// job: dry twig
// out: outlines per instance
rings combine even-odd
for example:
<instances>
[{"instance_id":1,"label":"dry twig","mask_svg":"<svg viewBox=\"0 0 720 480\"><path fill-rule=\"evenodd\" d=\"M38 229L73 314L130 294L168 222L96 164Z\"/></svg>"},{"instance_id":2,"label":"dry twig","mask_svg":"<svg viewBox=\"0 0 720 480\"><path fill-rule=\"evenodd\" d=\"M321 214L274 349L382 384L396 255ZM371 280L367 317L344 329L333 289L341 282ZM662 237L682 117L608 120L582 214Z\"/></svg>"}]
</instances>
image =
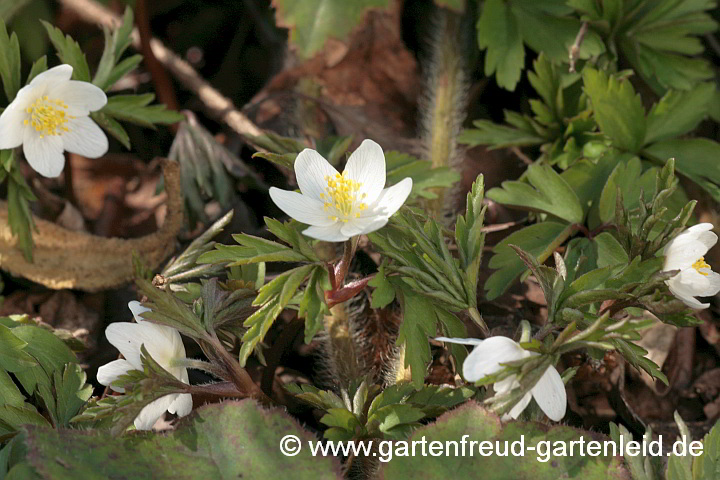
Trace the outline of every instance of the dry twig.
<instances>
[{"instance_id":1,"label":"dry twig","mask_svg":"<svg viewBox=\"0 0 720 480\"><path fill-rule=\"evenodd\" d=\"M196 72L190 64L168 48L159 39L151 38L150 43L151 50L155 57L167 70L171 72L180 83L196 94L205 106L209 114L224 122L247 142L256 147L253 136L262 135L262 130L258 127L245 115L238 110L231 100L224 96ZM121 23L120 17L98 3L91 0L59 0L62 5L72 10L81 18L88 22L111 28L117 28ZM132 33L133 44L137 49L141 48L139 31L135 28Z\"/></svg>"}]
</instances>

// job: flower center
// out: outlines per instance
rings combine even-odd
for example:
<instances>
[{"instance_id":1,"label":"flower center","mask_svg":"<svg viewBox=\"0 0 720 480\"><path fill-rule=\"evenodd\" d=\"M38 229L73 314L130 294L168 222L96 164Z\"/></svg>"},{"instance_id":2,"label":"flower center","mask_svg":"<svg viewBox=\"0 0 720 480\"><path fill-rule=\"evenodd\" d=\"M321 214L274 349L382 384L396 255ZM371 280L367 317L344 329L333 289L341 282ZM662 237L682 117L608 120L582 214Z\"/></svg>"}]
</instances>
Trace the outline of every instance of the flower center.
<instances>
[{"instance_id":1,"label":"flower center","mask_svg":"<svg viewBox=\"0 0 720 480\"><path fill-rule=\"evenodd\" d=\"M71 130L65 124L71 119L76 118L65 113L69 106L59 99L51 100L47 95L39 98L25 110L31 117L23 121L24 125L30 125L38 132L40 132L40 139L47 135L53 136L60 135Z\"/></svg>"},{"instance_id":2,"label":"flower center","mask_svg":"<svg viewBox=\"0 0 720 480\"><path fill-rule=\"evenodd\" d=\"M350 179L344 171L342 174L337 173L334 177L328 176L324 177L327 183L326 192L319 195L324 204L324 208L326 212L332 207L335 211L336 215L330 215L329 218L334 221L339 220L347 224L350 216L360 217L360 212L366 209L367 205L363 202L358 202L366 197L366 194L358 195L358 191L363 184ZM359 211L354 212L355 208Z\"/></svg>"},{"instance_id":3,"label":"flower center","mask_svg":"<svg viewBox=\"0 0 720 480\"><path fill-rule=\"evenodd\" d=\"M700 257L698 260L693 263L691 267L695 269L696 271L702 275L707 276L709 275L709 273L701 271L701 269L711 269L711 266L705 262L704 257Z\"/></svg>"}]
</instances>

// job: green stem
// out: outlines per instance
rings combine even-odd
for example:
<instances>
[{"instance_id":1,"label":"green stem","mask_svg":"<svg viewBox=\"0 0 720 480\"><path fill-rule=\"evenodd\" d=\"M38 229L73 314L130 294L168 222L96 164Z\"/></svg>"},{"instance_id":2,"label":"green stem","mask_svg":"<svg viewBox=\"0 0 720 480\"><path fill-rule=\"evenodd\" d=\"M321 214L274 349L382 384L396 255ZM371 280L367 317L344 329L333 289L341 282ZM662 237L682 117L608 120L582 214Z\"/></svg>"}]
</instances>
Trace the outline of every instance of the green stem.
<instances>
[{"instance_id":1,"label":"green stem","mask_svg":"<svg viewBox=\"0 0 720 480\"><path fill-rule=\"evenodd\" d=\"M468 310L469 315L473 320L481 329L486 338L489 334L489 330L481 315L476 307L470 307Z\"/></svg>"}]
</instances>

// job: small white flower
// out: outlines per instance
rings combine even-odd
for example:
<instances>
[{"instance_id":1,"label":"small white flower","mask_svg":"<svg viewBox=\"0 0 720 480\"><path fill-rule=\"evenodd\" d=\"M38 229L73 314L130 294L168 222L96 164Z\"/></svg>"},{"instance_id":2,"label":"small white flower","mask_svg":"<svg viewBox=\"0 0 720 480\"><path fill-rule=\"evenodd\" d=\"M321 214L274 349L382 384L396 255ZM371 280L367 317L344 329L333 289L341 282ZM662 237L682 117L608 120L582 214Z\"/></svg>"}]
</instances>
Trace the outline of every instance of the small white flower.
<instances>
[{"instance_id":1,"label":"small white flower","mask_svg":"<svg viewBox=\"0 0 720 480\"><path fill-rule=\"evenodd\" d=\"M487 376L498 372L504 368L500 363L507 363L537 355L538 353L525 350L516 342L506 337L500 336L495 336L484 340L440 337L436 340L457 344L472 345L476 346L466 358L463 364L463 375L469 382L475 382ZM567 399L564 383L558 371L551 364L535 385L502 419L506 420L512 418L516 419L529 403L532 397L544 413L553 421L559 421L565 416ZM519 386L515 374L495 383L493 387L497 394L503 394Z\"/></svg>"},{"instance_id":2,"label":"small white flower","mask_svg":"<svg viewBox=\"0 0 720 480\"><path fill-rule=\"evenodd\" d=\"M667 244L664 250L665 259L663 271L680 270L677 274L666 282L672 294L683 302L689 307L696 309L702 309L710 307L708 303L702 303L694 297L699 296L711 296L720 292L720 274L712 271L710 266L705 261L704 256L716 243L718 239L717 235L712 232L713 225L709 223L702 223L689 228L677 236Z\"/></svg>"},{"instance_id":3,"label":"small white flower","mask_svg":"<svg viewBox=\"0 0 720 480\"><path fill-rule=\"evenodd\" d=\"M141 346L145 346L146 350L158 364L184 383L188 383L187 368L173 366L173 359L185 359L185 349L178 331L171 327L156 324L143 320L139 315L150 310L143 307L138 301L132 301L128 305L137 323L117 322L108 326L105 333L108 341L120 351L124 358L110 362L98 369L97 378L102 385L110 386L114 391L122 392L123 390L110 384L118 378L131 370L142 370L141 355ZM192 408L192 396L188 394L169 394L147 405L133 422L137 430L149 430L166 411L176 414L180 417L188 415Z\"/></svg>"},{"instance_id":4,"label":"small white flower","mask_svg":"<svg viewBox=\"0 0 720 480\"><path fill-rule=\"evenodd\" d=\"M27 85L19 90L15 98L0 116L0 149L11 149L22 145L25 157L32 168L45 177L57 177L62 172L65 161L63 150L90 158L98 158L108 151L108 140L104 133L89 117L89 113L100 109L107 104L107 98L103 90L88 82L70 80L73 70L70 65L59 65L38 75Z\"/></svg>"},{"instance_id":5,"label":"small white flower","mask_svg":"<svg viewBox=\"0 0 720 480\"><path fill-rule=\"evenodd\" d=\"M352 153L344 170L341 174L314 150L306 149L298 154L294 166L297 182L301 193L282 190L274 187L270 189L270 196L277 206L292 218L311 226L303 231L305 235L321 240L332 242L346 241L351 237L376 231L384 226L390 217L403 205L412 188L412 178L407 178L385 190L386 172L385 157L380 146L372 140L364 140L357 150Z\"/></svg>"}]
</instances>

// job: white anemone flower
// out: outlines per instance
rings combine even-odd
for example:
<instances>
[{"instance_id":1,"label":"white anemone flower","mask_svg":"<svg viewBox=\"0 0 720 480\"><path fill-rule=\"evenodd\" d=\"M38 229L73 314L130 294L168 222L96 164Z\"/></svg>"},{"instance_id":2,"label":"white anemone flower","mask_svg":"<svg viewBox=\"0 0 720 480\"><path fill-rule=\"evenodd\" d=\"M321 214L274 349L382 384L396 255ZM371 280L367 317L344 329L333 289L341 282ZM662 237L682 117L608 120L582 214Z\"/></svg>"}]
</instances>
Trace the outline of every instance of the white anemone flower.
<instances>
[{"instance_id":1,"label":"white anemone flower","mask_svg":"<svg viewBox=\"0 0 720 480\"><path fill-rule=\"evenodd\" d=\"M98 382L122 393L123 389L111 385L117 378L131 370L142 370L141 355L141 346L145 346L146 350L158 364L184 383L189 383L187 368L174 366L174 359L185 359L185 349L178 331L171 327L156 324L143 320L139 315L150 310L143 307L138 301L132 301L128 305L137 323L125 322L116 322L108 326L105 333L110 343L118 349L124 358L113 361L99 368L97 375ZM156 400L144 407L133 423L137 430L150 430L159 418L167 411L176 414L180 417L188 415L192 409L192 396L188 394L171 394Z\"/></svg>"},{"instance_id":2,"label":"white anemone flower","mask_svg":"<svg viewBox=\"0 0 720 480\"><path fill-rule=\"evenodd\" d=\"M102 130L89 118L89 113L100 109L106 105L107 98L103 90L88 82L71 80L73 68L69 65L59 65L35 76L30 83L18 91L15 98L0 116L0 149L12 149L22 145L25 158L33 169L45 177L57 177L63 171L65 160L63 152L66 151L90 158L98 158L108 151L108 140Z\"/></svg>"},{"instance_id":3,"label":"white anemone flower","mask_svg":"<svg viewBox=\"0 0 720 480\"><path fill-rule=\"evenodd\" d=\"M495 336L484 340L474 339L440 337L436 340L452 343L476 346L466 358L463 364L463 375L469 382L475 382L489 375L495 374L504 368L500 363L507 363L538 355L538 353L525 350L516 342L506 337L500 336ZM559 421L565 416L567 400L565 386L560 375L554 366L550 365L535 385L508 413L503 416L503 420L516 419L528 405L532 397L544 413L553 421ZM497 395L506 393L520 385L514 374L495 383L493 387Z\"/></svg>"},{"instance_id":4,"label":"white anemone flower","mask_svg":"<svg viewBox=\"0 0 720 480\"><path fill-rule=\"evenodd\" d=\"M358 235L371 233L383 227L391 216L403 205L412 188L412 178L406 178L391 187L384 189L386 178L386 167L384 154L381 147L372 140L365 140L349 157L345 170L341 174L315 150L306 149L298 154L294 166L297 182L301 193L272 188L269 193L275 204L289 216L311 226L302 232L312 238L332 242L341 242Z\"/></svg>"},{"instance_id":5,"label":"white anemone flower","mask_svg":"<svg viewBox=\"0 0 720 480\"><path fill-rule=\"evenodd\" d=\"M678 274L666 281L671 293L689 307L696 309L702 309L710 307L708 303L702 303L694 297L699 296L711 296L720 292L720 274L712 271L710 265L705 262L704 256L716 243L718 239L717 235L712 232L713 225L709 223L702 223L689 228L677 236L667 244L664 250L665 259L663 271L679 270Z\"/></svg>"}]
</instances>

